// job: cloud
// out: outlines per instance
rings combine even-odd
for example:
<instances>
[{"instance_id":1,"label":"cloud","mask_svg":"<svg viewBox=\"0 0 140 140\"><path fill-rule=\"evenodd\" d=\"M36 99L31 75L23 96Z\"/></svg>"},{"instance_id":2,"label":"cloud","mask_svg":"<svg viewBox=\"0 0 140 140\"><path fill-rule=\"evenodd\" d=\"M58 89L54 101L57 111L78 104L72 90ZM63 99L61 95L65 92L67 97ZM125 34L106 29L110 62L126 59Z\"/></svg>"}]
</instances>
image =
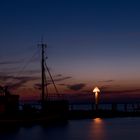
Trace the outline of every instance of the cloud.
<instances>
[{"instance_id":1,"label":"cloud","mask_svg":"<svg viewBox=\"0 0 140 140\"><path fill-rule=\"evenodd\" d=\"M110 83L116 81L114 80L105 80L101 81L97 81L99 82Z\"/></svg>"},{"instance_id":2,"label":"cloud","mask_svg":"<svg viewBox=\"0 0 140 140\"><path fill-rule=\"evenodd\" d=\"M16 76L1 76L0 74L0 78L1 82L3 82L5 86L6 86L10 89L17 89L21 87L25 84L30 81L37 80L40 78L38 77L24 76L14 77Z\"/></svg>"},{"instance_id":3,"label":"cloud","mask_svg":"<svg viewBox=\"0 0 140 140\"><path fill-rule=\"evenodd\" d=\"M42 73L39 71L41 70L29 70L27 71L23 71L25 72L23 73L28 75L29 73L29 75L34 74Z\"/></svg>"},{"instance_id":4,"label":"cloud","mask_svg":"<svg viewBox=\"0 0 140 140\"><path fill-rule=\"evenodd\" d=\"M9 83L5 85L9 88L7 89L17 89L21 87L26 83L28 82L25 80L21 80L21 81L14 83Z\"/></svg>"},{"instance_id":5,"label":"cloud","mask_svg":"<svg viewBox=\"0 0 140 140\"><path fill-rule=\"evenodd\" d=\"M57 82L70 79L73 78L71 76L67 76L65 77L55 78L54 81Z\"/></svg>"},{"instance_id":6,"label":"cloud","mask_svg":"<svg viewBox=\"0 0 140 140\"><path fill-rule=\"evenodd\" d=\"M106 91L102 91L102 93L109 94L127 94L140 93L140 89L131 89L129 90L117 90L119 91L112 90Z\"/></svg>"},{"instance_id":7,"label":"cloud","mask_svg":"<svg viewBox=\"0 0 140 140\"><path fill-rule=\"evenodd\" d=\"M69 88L71 90L78 91L82 89L87 85L83 83L78 83L80 84L68 85L67 88Z\"/></svg>"},{"instance_id":8,"label":"cloud","mask_svg":"<svg viewBox=\"0 0 140 140\"><path fill-rule=\"evenodd\" d=\"M86 90L82 90L82 93L91 93L93 91L89 89L84 89Z\"/></svg>"},{"instance_id":9,"label":"cloud","mask_svg":"<svg viewBox=\"0 0 140 140\"><path fill-rule=\"evenodd\" d=\"M9 80L31 80L38 79L40 77L36 77L26 76L17 76L19 77L8 75L10 76L4 75L0 75L0 79L4 81Z\"/></svg>"},{"instance_id":10,"label":"cloud","mask_svg":"<svg viewBox=\"0 0 140 140\"><path fill-rule=\"evenodd\" d=\"M54 82L58 82L70 79L73 77L69 76L55 75L57 76L53 76L53 78ZM48 83L52 83L52 79L51 81L50 77L47 77L47 81Z\"/></svg>"},{"instance_id":11,"label":"cloud","mask_svg":"<svg viewBox=\"0 0 140 140\"><path fill-rule=\"evenodd\" d=\"M4 86L7 86L9 89L10 90L18 89L22 87L26 86L29 81L39 80L40 78L41 77L31 76L32 75L30 74L30 76L19 76L15 77L17 76L7 75L3 73L0 73L0 84ZM65 77L59 74L60 75L56 75L54 79L54 82L64 81L65 80L73 78L69 76L65 76ZM39 83L37 83L33 85L35 89L41 89L41 84ZM48 79L47 82L48 83L44 86L47 86L51 84L52 84L52 83L51 79ZM39 70L35 71L34 71L30 70L32 71L27 71L26 75L27 73L31 73L34 72L32 73L37 73L38 71Z\"/></svg>"},{"instance_id":12,"label":"cloud","mask_svg":"<svg viewBox=\"0 0 140 140\"><path fill-rule=\"evenodd\" d=\"M37 89L41 90L42 86L41 88L41 84L37 83L35 85L34 83L34 88Z\"/></svg>"},{"instance_id":13,"label":"cloud","mask_svg":"<svg viewBox=\"0 0 140 140\"><path fill-rule=\"evenodd\" d=\"M54 77L62 77L62 74L56 74L58 75L54 75Z\"/></svg>"},{"instance_id":14,"label":"cloud","mask_svg":"<svg viewBox=\"0 0 140 140\"><path fill-rule=\"evenodd\" d=\"M106 90L112 86L110 85L104 85L99 88L102 90Z\"/></svg>"},{"instance_id":15,"label":"cloud","mask_svg":"<svg viewBox=\"0 0 140 140\"><path fill-rule=\"evenodd\" d=\"M6 61L0 61L0 66L2 66L5 65L3 66L8 65L12 65L21 63L25 64L29 61L24 59L20 58L22 59L16 60L6 60L8 61L4 60ZM38 59L36 58L32 58L31 60L30 58L30 63L33 63L38 61Z\"/></svg>"},{"instance_id":16,"label":"cloud","mask_svg":"<svg viewBox=\"0 0 140 140\"><path fill-rule=\"evenodd\" d=\"M58 85L63 86L69 86L66 84L60 83L62 84L58 84Z\"/></svg>"},{"instance_id":17,"label":"cloud","mask_svg":"<svg viewBox=\"0 0 140 140\"><path fill-rule=\"evenodd\" d=\"M56 74L58 75L54 75L53 78L54 81L57 82L65 80L73 78L70 76L64 76L61 74ZM50 77L47 78L49 79L48 82L52 82L51 81Z\"/></svg>"},{"instance_id":18,"label":"cloud","mask_svg":"<svg viewBox=\"0 0 140 140\"><path fill-rule=\"evenodd\" d=\"M55 78L53 80L55 81L53 82L58 82L62 81L73 78L69 76L64 77L60 74L59 74L54 76ZM35 85L34 83L34 88L39 89L41 89L41 84L40 83L36 83ZM47 79L47 84L44 85L47 86L53 84L52 80L47 78L48 80ZM63 86L68 86L65 84L57 84ZM61 78L56 78L58 77L59 77Z\"/></svg>"},{"instance_id":19,"label":"cloud","mask_svg":"<svg viewBox=\"0 0 140 140\"><path fill-rule=\"evenodd\" d=\"M0 61L0 65L4 65L15 64L23 62L20 60L18 61Z\"/></svg>"},{"instance_id":20,"label":"cloud","mask_svg":"<svg viewBox=\"0 0 140 140\"><path fill-rule=\"evenodd\" d=\"M35 85L34 83L34 88L37 89L41 90L42 89L42 85L40 83L36 83ZM46 87L52 83L48 83L44 85Z\"/></svg>"}]
</instances>

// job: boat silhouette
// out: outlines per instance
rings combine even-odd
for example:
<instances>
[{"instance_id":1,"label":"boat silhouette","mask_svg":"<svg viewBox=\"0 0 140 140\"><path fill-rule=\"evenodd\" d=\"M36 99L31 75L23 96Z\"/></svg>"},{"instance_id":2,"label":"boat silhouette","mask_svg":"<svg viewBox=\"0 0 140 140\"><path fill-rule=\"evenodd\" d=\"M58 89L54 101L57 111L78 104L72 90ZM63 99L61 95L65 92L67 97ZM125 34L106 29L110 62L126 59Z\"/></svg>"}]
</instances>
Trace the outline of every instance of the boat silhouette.
<instances>
[{"instance_id":1,"label":"boat silhouette","mask_svg":"<svg viewBox=\"0 0 140 140\"><path fill-rule=\"evenodd\" d=\"M41 98L39 101L41 104L41 109L37 109L28 104L24 104L21 111L19 108L19 97L21 96L17 95L11 94L7 86L0 86L0 124L15 124L42 123L52 123L56 121L65 120L67 119L66 114L68 113L69 107L68 101L66 100L61 99L59 93L52 76L49 69L46 64L46 61L45 50L47 46L46 44L42 43L38 45L41 47L41 91ZM47 99L45 93L45 88L47 88L46 77L45 72L47 71L49 75L55 90L56 91L57 99L53 100Z\"/></svg>"}]
</instances>

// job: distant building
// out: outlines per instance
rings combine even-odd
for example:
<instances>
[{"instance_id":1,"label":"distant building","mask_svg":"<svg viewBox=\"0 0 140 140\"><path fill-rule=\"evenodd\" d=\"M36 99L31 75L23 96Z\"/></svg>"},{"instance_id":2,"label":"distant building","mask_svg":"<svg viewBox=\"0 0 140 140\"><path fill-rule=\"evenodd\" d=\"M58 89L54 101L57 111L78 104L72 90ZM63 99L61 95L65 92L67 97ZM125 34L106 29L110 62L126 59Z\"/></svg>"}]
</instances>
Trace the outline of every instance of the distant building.
<instances>
[{"instance_id":1,"label":"distant building","mask_svg":"<svg viewBox=\"0 0 140 140\"><path fill-rule=\"evenodd\" d=\"M19 107L19 95L14 95L10 94L10 93L5 86L4 88L2 87L0 87L0 113L14 113L18 111Z\"/></svg>"}]
</instances>

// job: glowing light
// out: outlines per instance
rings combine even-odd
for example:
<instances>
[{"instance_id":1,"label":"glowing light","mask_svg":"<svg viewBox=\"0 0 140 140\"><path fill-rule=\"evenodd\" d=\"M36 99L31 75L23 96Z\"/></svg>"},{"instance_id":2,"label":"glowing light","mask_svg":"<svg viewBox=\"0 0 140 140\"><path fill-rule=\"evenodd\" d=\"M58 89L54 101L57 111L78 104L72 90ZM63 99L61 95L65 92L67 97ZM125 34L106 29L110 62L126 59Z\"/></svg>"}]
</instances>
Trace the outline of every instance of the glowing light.
<instances>
[{"instance_id":1,"label":"glowing light","mask_svg":"<svg viewBox=\"0 0 140 140\"><path fill-rule=\"evenodd\" d=\"M93 91L95 94L95 100L96 110L98 110L98 103L99 97L98 92L99 94L100 90L98 87L95 87L93 90Z\"/></svg>"},{"instance_id":2,"label":"glowing light","mask_svg":"<svg viewBox=\"0 0 140 140\"><path fill-rule=\"evenodd\" d=\"M97 87L95 87L93 91L95 93L101 92L99 91L101 90Z\"/></svg>"}]
</instances>

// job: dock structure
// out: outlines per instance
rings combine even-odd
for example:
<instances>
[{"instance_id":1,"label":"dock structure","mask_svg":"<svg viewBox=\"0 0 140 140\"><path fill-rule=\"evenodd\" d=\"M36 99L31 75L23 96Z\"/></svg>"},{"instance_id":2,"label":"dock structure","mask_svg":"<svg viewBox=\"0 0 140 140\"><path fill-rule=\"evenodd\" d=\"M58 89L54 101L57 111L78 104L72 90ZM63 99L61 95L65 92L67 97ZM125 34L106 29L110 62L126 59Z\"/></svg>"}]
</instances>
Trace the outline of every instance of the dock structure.
<instances>
[{"instance_id":1,"label":"dock structure","mask_svg":"<svg viewBox=\"0 0 140 140\"><path fill-rule=\"evenodd\" d=\"M131 102L127 103L100 103L100 105L98 105L98 110L106 110L116 112L116 111L129 112L140 112L140 102L135 102L137 103ZM72 110L82 110L95 111L96 109L96 104L92 103L70 103L69 105L69 109Z\"/></svg>"},{"instance_id":2,"label":"dock structure","mask_svg":"<svg viewBox=\"0 0 140 140\"><path fill-rule=\"evenodd\" d=\"M1 85L0 90L0 113L16 113L19 109L19 95L16 95L12 94L8 91L8 87L2 87Z\"/></svg>"}]
</instances>

